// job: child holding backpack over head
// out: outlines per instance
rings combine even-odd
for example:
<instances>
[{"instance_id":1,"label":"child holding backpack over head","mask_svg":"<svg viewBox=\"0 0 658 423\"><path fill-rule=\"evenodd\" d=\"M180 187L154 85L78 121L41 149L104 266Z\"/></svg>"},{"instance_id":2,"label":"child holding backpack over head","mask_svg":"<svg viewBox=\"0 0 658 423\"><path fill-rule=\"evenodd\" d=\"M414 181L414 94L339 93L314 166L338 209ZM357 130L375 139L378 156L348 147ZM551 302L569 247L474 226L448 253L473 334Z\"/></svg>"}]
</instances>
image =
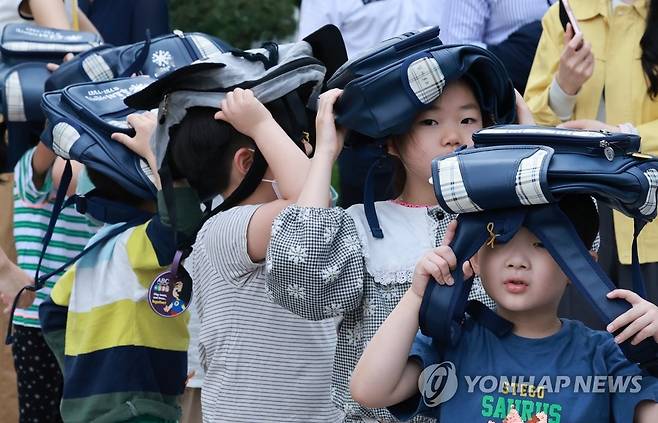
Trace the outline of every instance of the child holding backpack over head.
<instances>
[{"instance_id":1,"label":"child holding backpack over head","mask_svg":"<svg viewBox=\"0 0 658 423\"><path fill-rule=\"evenodd\" d=\"M457 265L457 259L450 245L457 226L455 221L449 228L442 245L427 253L418 261L411 286L368 345L353 374L350 387L353 397L362 404L372 407L388 407L402 421L421 414L442 421L522 422L575 421L655 422L658 417L658 379L643 372L626 358L617 344L637 332L633 344L650 335L658 340L655 323L646 324L647 314L656 314L656 306L644 301L632 301L634 307L615 321L609 329L613 330L632 320L629 316L639 316L623 335L614 339L607 333L590 329L580 322L558 318L557 311L561 296L570 282L556 261L534 233L523 227L505 244L489 243L464 265L464 277L479 273L486 291L497 303L497 314L513 324L512 334L498 335L481 318L469 317L464 324L462 334L456 345L442 348L431 338L418 333L420 305L430 276L441 284L453 284L451 272ZM598 214L593 202L587 195L566 195L558 205L572 223L585 247L590 251L598 230ZM577 387L579 378L605 377L605 387ZM496 378L494 391L477 383L478 377ZM608 298L633 298L636 294L619 290L609 293ZM437 388L436 380L443 373L446 389ZM432 369L442 368L444 372L431 375ZM626 388L613 388L620 379ZM559 385L561 378L566 378L567 383Z\"/></svg>"},{"instance_id":2,"label":"child holding backpack over head","mask_svg":"<svg viewBox=\"0 0 658 423\"><path fill-rule=\"evenodd\" d=\"M88 168L87 172L96 196L132 208L135 219L146 222L129 227L123 222L104 226L87 246L103 242L82 257L59 279L46 302L40 306L39 313L45 338L59 361L64 377L64 386L61 411L64 422L176 422L180 416L179 397L183 392L187 374L188 314L176 312L167 317L157 314L149 301L153 291L168 292L174 287L176 280L171 280L173 271L164 276L173 260L177 245L173 229L162 222L159 216L152 217L156 210L155 201L137 197L105 174ZM133 138L123 134L113 134L113 142L120 142L146 161L154 176L153 185L160 187L154 155L149 146L149 140L155 126L155 116L147 114L128 116L128 122L137 132ZM192 288L182 275L184 291Z\"/></svg>"},{"instance_id":3,"label":"child holding backpack over head","mask_svg":"<svg viewBox=\"0 0 658 423\"><path fill-rule=\"evenodd\" d=\"M205 374L201 393L203 422L334 422L341 419L341 413L332 406L330 399L331 366L336 339L334 320L311 322L294 315L271 301L265 287L265 254L275 217L297 197L308 172L309 158L278 124L285 120L280 110L261 104L251 91L238 88L228 93L218 109L203 107L190 107L181 122L171 128L169 149L173 177L184 178L202 199L222 195L226 200L242 184L254 163L256 151L260 151L266 162L267 170L252 192L234 206L216 214L203 224L186 265L194 282L195 302L200 320L199 350ZM329 199L329 187L323 193Z\"/></svg>"}]
</instances>

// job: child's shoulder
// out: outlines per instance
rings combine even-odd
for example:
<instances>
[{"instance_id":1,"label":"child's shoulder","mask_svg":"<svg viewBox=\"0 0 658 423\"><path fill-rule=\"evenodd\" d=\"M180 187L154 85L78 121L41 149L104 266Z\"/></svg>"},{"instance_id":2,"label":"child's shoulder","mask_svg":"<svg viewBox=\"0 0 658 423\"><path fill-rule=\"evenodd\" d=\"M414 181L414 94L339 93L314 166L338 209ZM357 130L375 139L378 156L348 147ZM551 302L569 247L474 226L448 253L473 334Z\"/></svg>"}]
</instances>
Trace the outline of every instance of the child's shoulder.
<instances>
[{"instance_id":1,"label":"child's shoulder","mask_svg":"<svg viewBox=\"0 0 658 423\"><path fill-rule=\"evenodd\" d=\"M219 240L227 240L237 236L246 239L244 234L247 233L249 223L253 215L261 205L239 205L217 213L204 222L196 237L196 246L203 245L207 242L214 244Z\"/></svg>"},{"instance_id":2,"label":"child's shoulder","mask_svg":"<svg viewBox=\"0 0 658 423\"><path fill-rule=\"evenodd\" d=\"M428 212L426 207L409 207L390 200L375 202L375 207L380 227L384 230L385 234L384 239L393 235L399 237L403 235L412 236L411 232L407 230L411 227L422 226L427 226L427 218ZM365 209L363 204L355 204L346 209L346 213L353 219L360 233L363 233L371 241L373 241L369 227L368 217L368 213Z\"/></svg>"},{"instance_id":3,"label":"child's shoulder","mask_svg":"<svg viewBox=\"0 0 658 423\"><path fill-rule=\"evenodd\" d=\"M589 327L582 322L577 320L565 319L561 319L564 328L566 328L570 333L572 337L576 337L584 342L590 342L594 344L600 344L608 342L614 342L613 336L609 333L605 331L593 329Z\"/></svg>"},{"instance_id":4,"label":"child's shoulder","mask_svg":"<svg viewBox=\"0 0 658 423\"><path fill-rule=\"evenodd\" d=\"M412 214L416 214L427 209L424 207L409 207L390 200L386 200L384 201L378 201L374 203L377 213L379 219L385 218L388 216L404 216ZM355 204L346 209L347 213L354 218L362 220L366 223L366 213L364 204L360 203L359 204Z\"/></svg>"},{"instance_id":5,"label":"child's shoulder","mask_svg":"<svg viewBox=\"0 0 658 423\"><path fill-rule=\"evenodd\" d=\"M516 343L521 343L525 341L534 345L540 343L562 345L569 345L573 348L583 351L590 351L594 354L602 353L609 354L611 350L617 350L619 349L612 336L607 332L590 328L580 321L567 319L561 319L562 327L557 333L544 338L534 339L529 339L511 335ZM490 330L484 322L471 318L467 318L462 327L462 340L471 343L493 342L497 343L507 342L506 337L500 337Z\"/></svg>"}]
</instances>

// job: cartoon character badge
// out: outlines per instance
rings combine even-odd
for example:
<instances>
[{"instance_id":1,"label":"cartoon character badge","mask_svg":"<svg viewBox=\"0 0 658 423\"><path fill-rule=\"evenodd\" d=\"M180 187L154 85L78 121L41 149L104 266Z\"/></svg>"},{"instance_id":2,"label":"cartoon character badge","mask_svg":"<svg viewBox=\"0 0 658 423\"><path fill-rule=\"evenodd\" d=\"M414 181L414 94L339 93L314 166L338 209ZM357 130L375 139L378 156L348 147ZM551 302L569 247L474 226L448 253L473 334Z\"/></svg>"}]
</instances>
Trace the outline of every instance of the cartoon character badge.
<instances>
[{"instance_id":1,"label":"cartoon character badge","mask_svg":"<svg viewBox=\"0 0 658 423\"><path fill-rule=\"evenodd\" d=\"M185 269L180 264L182 253L181 251L177 251L170 270L159 274L151 284L148 294L148 301L150 306L155 313L163 317L176 317L183 313L188 307L191 301L192 295L192 282L191 278Z\"/></svg>"}]
</instances>

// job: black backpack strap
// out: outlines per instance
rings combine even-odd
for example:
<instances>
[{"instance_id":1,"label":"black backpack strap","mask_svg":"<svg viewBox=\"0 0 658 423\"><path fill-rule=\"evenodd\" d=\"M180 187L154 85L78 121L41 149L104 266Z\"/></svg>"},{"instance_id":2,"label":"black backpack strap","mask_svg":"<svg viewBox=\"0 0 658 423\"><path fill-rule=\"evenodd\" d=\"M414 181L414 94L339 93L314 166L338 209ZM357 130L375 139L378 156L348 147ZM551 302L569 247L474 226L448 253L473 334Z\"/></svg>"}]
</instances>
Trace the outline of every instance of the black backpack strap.
<instances>
[{"instance_id":1,"label":"black backpack strap","mask_svg":"<svg viewBox=\"0 0 658 423\"><path fill-rule=\"evenodd\" d=\"M55 226L58 220L59 216L65 205L64 204L69 186L72 179L72 168L70 160L66 160L65 167L58 188L55 201L46 234L43 240L43 244L35 274L35 278L34 291L42 288L45 281L45 279L40 280L40 271L44 257L53 234Z\"/></svg>"},{"instance_id":2,"label":"black backpack strap","mask_svg":"<svg viewBox=\"0 0 658 423\"><path fill-rule=\"evenodd\" d=\"M373 237L379 239L385 238L384 237L383 231L380 226L376 211L375 202L375 187L374 176L377 169L384 165L388 159L383 146L381 146L382 152L381 156L374 161L368 170L364 185L364 198L363 202L366 219Z\"/></svg>"},{"instance_id":3,"label":"black backpack strap","mask_svg":"<svg viewBox=\"0 0 658 423\"><path fill-rule=\"evenodd\" d=\"M140 50L139 54L135 60L118 78L129 77L135 74L140 74L148 58L150 50L151 42L151 38L150 31L147 27L145 34L145 39L144 44Z\"/></svg>"},{"instance_id":4,"label":"black backpack strap","mask_svg":"<svg viewBox=\"0 0 658 423\"><path fill-rule=\"evenodd\" d=\"M632 274L633 290L644 299L647 299L646 287L644 283L640 265L639 258L637 239L641 231L646 224L646 222L634 218L634 232L632 246Z\"/></svg>"},{"instance_id":5,"label":"black backpack strap","mask_svg":"<svg viewBox=\"0 0 658 423\"><path fill-rule=\"evenodd\" d=\"M534 207L527 216L524 224L540 239L563 271L576 287L590 303L599 316L600 320L607 325L632 307L624 300L615 299L611 300L607 298L607 294L615 288L614 284L595 262L566 216L556 204L542 206ZM635 346L628 340L620 345L623 352L630 361L637 363L644 368L654 367L658 362L658 346L652 338L649 338ZM634 285L643 289L643 284L641 278L634 281ZM620 328L616 333L624 329ZM638 253L636 249L634 255Z\"/></svg>"}]
</instances>

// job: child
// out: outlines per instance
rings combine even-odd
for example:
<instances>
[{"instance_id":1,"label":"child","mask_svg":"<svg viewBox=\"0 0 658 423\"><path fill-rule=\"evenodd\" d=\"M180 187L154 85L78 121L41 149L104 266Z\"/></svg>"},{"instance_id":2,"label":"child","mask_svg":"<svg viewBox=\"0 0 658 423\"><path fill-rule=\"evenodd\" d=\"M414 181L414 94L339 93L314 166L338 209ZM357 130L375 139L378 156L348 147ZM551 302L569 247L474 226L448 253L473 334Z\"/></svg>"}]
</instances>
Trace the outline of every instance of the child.
<instances>
[{"instance_id":1,"label":"child","mask_svg":"<svg viewBox=\"0 0 658 423\"><path fill-rule=\"evenodd\" d=\"M269 166L255 190L236 206L217 214L206 222L198 234L193 251L186 263L194 283L195 301L200 321L199 351L205 375L201 392L203 422L335 422L342 417L330 402L331 366L336 339L334 321L311 322L294 315L271 301L265 289L265 254L274 218L298 196L308 171L308 158L277 123L286 121L272 109L275 117L254 96L250 90L235 89L221 104L221 110L204 107L189 108L184 119L170 130L170 151L173 173L185 178L201 197L211 198L219 194L226 199L240 186L254 161L255 149L259 149ZM329 199L329 186L323 192L325 200Z\"/></svg>"},{"instance_id":2,"label":"child","mask_svg":"<svg viewBox=\"0 0 658 423\"><path fill-rule=\"evenodd\" d=\"M609 334L592 330L577 321L560 320L557 315L558 304L569 280L536 236L523 227L508 243L482 247L471 260L473 270L466 262L463 270L468 277L474 272L480 274L485 290L497 304L497 314L513 323L513 333L499 337L475 319L467 319L459 342L441 353L431 339L417 333L420 304L430 276L442 283L452 284L450 272L456 266L456 258L449 244L455 233L456 223L452 223L442 245L428 253L417 263L411 287L368 345L353 374L351 389L353 397L363 404L374 407L388 406L402 420L418 414L437 418L441 421L501 421L513 406L523 421L574 421L655 422L658 417L658 379L642 375L639 368L627 360ZM570 219L586 247L591 248L598 229L598 215L591 199L586 196L565 196L559 205ZM444 397L433 380L428 369L421 378L421 372L434 364L442 366L447 382ZM588 378L604 377L604 384L592 385ZM476 382L485 378L490 379L486 384ZM620 381L629 385L613 385Z\"/></svg>"},{"instance_id":3,"label":"child","mask_svg":"<svg viewBox=\"0 0 658 423\"><path fill-rule=\"evenodd\" d=\"M49 421L61 421L59 406L62 394L62 376L55 358L44 340L39 322L38 309L41 303L47 299L57 279L63 272L45 281L44 287L34 294L25 292L26 297L35 296L33 304L27 303L24 308L17 308L13 317L13 340L12 349L17 378L20 421L24 422L45 419ZM15 169L13 221L18 264L33 280L40 258L44 240L55 203L55 199L65 162L55 156L44 144L40 143L22 156ZM63 209L57 222L40 270L42 276L58 268L83 250L90 237L98 230L99 226L77 212L73 205ZM81 167L79 163L72 163L73 175L67 196L74 194L77 184L77 177Z\"/></svg>"},{"instance_id":4,"label":"child","mask_svg":"<svg viewBox=\"0 0 658 423\"><path fill-rule=\"evenodd\" d=\"M64 422L176 422L180 415L178 396L182 394L186 377L186 353L188 345L187 314L165 318L156 314L147 301L150 284L171 264L176 248L172 229L163 225L157 216L143 224L130 228L106 241L83 257L61 277L53 289L49 300L42 304L39 311L45 337L63 369L64 387L61 411ZM155 172L155 159L147 144L155 124L155 117L149 114L129 116L128 122L137 131L134 138L114 134L114 139L141 155ZM155 212L155 202L136 198L106 176L88 169L89 177L99 196L151 212ZM104 227L90 243L117 227L113 225Z\"/></svg>"}]
</instances>

